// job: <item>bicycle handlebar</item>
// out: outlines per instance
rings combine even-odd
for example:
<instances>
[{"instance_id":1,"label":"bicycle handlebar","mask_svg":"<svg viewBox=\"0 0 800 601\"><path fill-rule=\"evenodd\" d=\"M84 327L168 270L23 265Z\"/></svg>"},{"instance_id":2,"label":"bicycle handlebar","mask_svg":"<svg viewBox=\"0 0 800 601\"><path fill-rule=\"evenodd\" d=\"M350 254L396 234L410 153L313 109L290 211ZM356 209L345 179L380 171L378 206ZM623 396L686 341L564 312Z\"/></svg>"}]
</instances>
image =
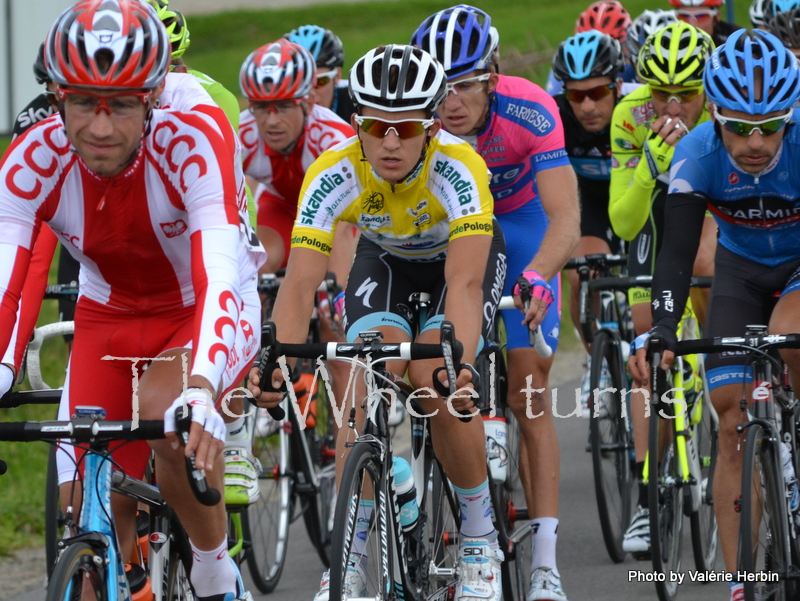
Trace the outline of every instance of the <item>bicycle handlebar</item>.
<instances>
[{"instance_id":1,"label":"bicycle handlebar","mask_svg":"<svg viewBox=\"0 0 800 601\"><path fill-rule=\"evenodd\" d=\"M553 351L545 340L541 330L541 324L533 330L529 329L529 342L530 346L534 347L540 356L546 359L552 356ZM520 288L520 296L523 306L523 312L526 314L532 297L530 284L526 278L520 276L517 282ZM513 297L503 297L498 305L498 309L514 308L513 301ZM511 306L506 306L509 301L505 299L510 299Z\"/></svg>"},{"instance_id":2,"label":"bicycle handlebar","mask_svg":"<svg viewBox=\"0 0 800 601\"><path fill-rule=\"evenodd\" d=\"M626 291L631 288L638 287L648 287L652 286L652 275L642 276L634 276L622 277L614 276L597 278L588 282L589 290L617 290ZM697 276L691 278L690 287L701 288L710 288L713 282L713 277L705 276Z\"/></svg>"},{"instance_id":3,"label":"bicycle handlebar","mask_svg":"<svg viewBox=\"0 0 800 601\"><path fill-rule=\"evenodd\" d=\"M781 335L772 334L760 335L751 335L735 337L718 337L703 339L678 341L675 356L705 353L718 353L738 349L742 350L770 348L774 349L789 348L800 348L800 333ZM662 341L654 336L651 342L651 348Z\"/></svg>"},{"instance_id":4,"label":"bicycle handlebar","mask_svg":"<svg viewBox=\"0 0 800 601\"><path fill-rule=\"evenodd\" d=\"M610 254L596 253L579 257L575 257L568 260L563 269L579 269L583 267L587 267L591 270L601 270L608 267L621 266L627 265L628 259L627 255L621 254Z\"/></svg>"}]
</instances>

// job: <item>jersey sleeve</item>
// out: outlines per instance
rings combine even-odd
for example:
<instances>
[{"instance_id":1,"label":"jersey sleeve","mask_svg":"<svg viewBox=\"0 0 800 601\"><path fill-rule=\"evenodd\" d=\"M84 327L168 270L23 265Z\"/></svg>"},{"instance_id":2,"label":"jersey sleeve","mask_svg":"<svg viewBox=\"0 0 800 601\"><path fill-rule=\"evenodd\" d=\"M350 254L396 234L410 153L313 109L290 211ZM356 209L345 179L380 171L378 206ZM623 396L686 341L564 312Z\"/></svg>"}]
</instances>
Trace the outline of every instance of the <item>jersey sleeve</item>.
<instances>
[{"instance_id":1,"label":"jersey sleeve","mask_svg":"<svg viewBox=\"0 0 800 601\"><path fill-rule=\"evenodd\" d=\"M534 98L538 114L527 119L529 125L528 129L531 133L531 167L534 174L551 168L571 165L565 147L565 138L563 125L557 103L553 98L539 88Z\"/></svg>"},{"instance_id":2,"label":"jersey sleeve","mask_svg":"<svg viewBox=\"0 0 800 601\"><path fill-rule=\"evenodd\" d=\"M190 374L205 377L215 388L219 383L233 347L242 303L239 280L241 268L240 261L242 240L239 227L238 187L233 154L218 128L202 116L183 113L177 115L181 120L194 127L194 145L184 144L174 154L174 163L183 165L184 203L188 216L191 245L191 268L197 308L193 338L193 358ZM156 141L165 133L155 130Z\"/></svg>"},{"instance_id":3,"label":"jersey sleeve","mask_svg":"<svg viewBox=\"0 0 800 601\"><path fill-rule=\"evenodd\" d=\"M356 170L350 159L334 150L330 150L322 154L309 168L306 172L299 196L297 215L291 236L291 248L306 248L319 251L326 255L330 254L332 246L336 225L345 210L361 193Z\"/></svg>"},{"instance_id":4,"label":"jersey sleeve","mask_svg":"<svg viewBox=\"0 0 800 601\"><path fill-rule=\"evenodd\" d=\"M611 136L612 164L609 197L609 217L615 233L625 240L633 240L645 224L650 210L650 199L657 180L651 177L646 161L642 161L643 136L646 131L646 123L654 114L648 114L652 107L649 103L641 104L623 101L616 106L612 117Z\"/></svg>"},{"instance_id":5,"label":"jersey sleeve","mask_svg":"<svg viewBox=\"0 0 800 601\"><path fill-rule=\"evenodd\" d=\"M449 240L471 235L493 235L492 219L494 204L493 197L489 188L489 171L483 158L465 144L449 145L448 155L438 151L434 155L430 174L429 189L444 204L450 223Z\"/></svg>"}]
</instances>

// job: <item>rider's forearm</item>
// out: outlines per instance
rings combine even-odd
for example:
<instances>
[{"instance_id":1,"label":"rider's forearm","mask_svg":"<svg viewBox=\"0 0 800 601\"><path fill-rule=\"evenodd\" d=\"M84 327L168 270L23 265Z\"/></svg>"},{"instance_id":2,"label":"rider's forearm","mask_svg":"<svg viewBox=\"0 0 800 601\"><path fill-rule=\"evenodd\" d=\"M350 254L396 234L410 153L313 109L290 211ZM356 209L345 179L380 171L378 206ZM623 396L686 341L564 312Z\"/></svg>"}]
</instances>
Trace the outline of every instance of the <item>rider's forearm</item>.
<instances>
[{"instance_id":1,"label":"rider's forearm","mask_svg":"<svg viewBox=\"0 0 800 601\"><path fill-rule=\"evenodd\" d=\"M448 283L448 291L445 303L445 319L453 324L456 336L463 346L462 363L474 363L482 329L483 301L482 280L477 277L467 282L453 286Z\"/></svg>"},{"instance_id":2,"label":"rider's forearm","mask_svg":"<svg viewBox=\"0 0 800 601\"><path fill-rule=\"evenodd\" d=\"M526 269L536 270L548 283L561 270L572 255L580 240L580 215L577 204L577 192L573 197L571 192L572 199L567 201L567 206L563 207L557 212L550 216L550 222L537 252ZM510 274L515 277L520 274Z\"/></svg>"},{"instance_id":3,"label":"rider's forearm","mask_svg":"<svg viewBox=\"0 0 800 601\"><path fill-rule=\"evenodd\" d=\"M627 168L620 168L612 171L609 198L609 217L615 233L620 237L628 241L633 240L645 224L650 210L651 198L656 182L651 176L645 160L643 158L635 169Z\"/></svg>"}]
</instances>

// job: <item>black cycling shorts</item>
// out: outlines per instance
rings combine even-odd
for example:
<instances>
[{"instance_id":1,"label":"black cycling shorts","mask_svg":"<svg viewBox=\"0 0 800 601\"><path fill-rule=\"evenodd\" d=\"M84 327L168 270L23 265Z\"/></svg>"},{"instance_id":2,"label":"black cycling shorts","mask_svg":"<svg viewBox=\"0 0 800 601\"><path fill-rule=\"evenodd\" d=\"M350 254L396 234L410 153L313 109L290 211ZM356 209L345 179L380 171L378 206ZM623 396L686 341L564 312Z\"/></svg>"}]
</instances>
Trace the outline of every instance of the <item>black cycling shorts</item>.
<instances>
[{"instance_id":1,"label":"black cycling shorts","mask_svg":"<svg viewBox=\"0 0 800 601\"><path fill-rule=\"evenodd\" d=\"M800 258L774 267L759 264L718 245L715 258L715 269L707 320L703 337L732 336L742 336L748 325L768 325L771 314L781 295L800 289ZM743 372L746 354L743 350L707 355L705 363L710 390L725 384L741 384L743 378L749 381L751 377Z\"/></svg>"},{"instance_id":2,"label":"black cycling shorts","mask_svg":"<svg viewBox=\"0 0 800 601\"><path fill-rule=\"evenodd\" d=\"M360 332L384 326L392 326L404 330L412 341L419 332L439 327L444 315L446 287L444 275L445 260L429 261L410 261L391 254L381 247L362 236L357 247L346 290L343 320L348 342L356 341ZM488 262L483 281L484 303L482 335L486 338L493 328L497 310L497 305L501 297L507 269L504 238L499 225L493 220L494 232ZM410 298L412 294L421 292L431 295L426 323L418 323Z\"/></svg>"}]
</instances>

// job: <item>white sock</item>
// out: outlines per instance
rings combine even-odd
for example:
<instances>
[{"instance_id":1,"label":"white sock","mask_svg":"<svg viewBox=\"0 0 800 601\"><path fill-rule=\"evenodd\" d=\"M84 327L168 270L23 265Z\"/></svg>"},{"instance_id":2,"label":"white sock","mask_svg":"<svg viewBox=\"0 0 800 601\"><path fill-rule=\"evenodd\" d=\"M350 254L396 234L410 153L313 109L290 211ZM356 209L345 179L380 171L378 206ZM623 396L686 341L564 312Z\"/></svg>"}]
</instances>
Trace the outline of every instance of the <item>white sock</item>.
<instances>
[{"instance_id":1,"label":"white sock","mask_svg":"<svg viewBox=\"0 0 800 601\"><path fill-rule=\"evenodd\" d=\"M191 582L195 590L197 597L207 597L215 595L222 595L233 592L236 597L241 593L237 589L237 576L233 562L228 555L227 538L217 549L206 551L199 550L190 540L193 558L193 566L191 572Z\"/></svg>"},{"instance_id":2,"label":"white sock","mask_svg":"<svg viewBox=\"0 0 800 601\"><path fill-rule=\"evenodd\" d=\"M532 551L531 568L531 572L540 567L546 567L551 569L557 576L559 573L556 564L556 553L557 531L559 520L556 518L545 517L534 519L531 523Z\"/></svg>"},{"instance_id":3,"label":"white sock","mask_svg":"<svg viewBox=\"0 0 800 601\"><path fill-rule=\"evenodd\" d=\"M460 534L465 537L474 538L487 538L491 544L496 544L497 534L491 519L491 501L488 477L483 483L474 489L462 489L454 485L453 488L456 494L461 510L461 519Z\"/></svg>"},{"instance_id":4,"label":"white sock","mask_svg":"<svg viewBox=\"0 0 800 601\"><path fill-rule=\"evenodd\" d=\"M243 447L242 442L247 442L249 439L245 417L242 416L237 418L233 421L225 424L226 428L226 439L224 445L226 447Z\"/></svg>"},{"instance_id":5,"label":"white sock","mask_svg":"<svg viewBox=\"0 0 800 601\"><path fill-rule=\"evenodd\" d=\"M743 583L735 582L730 582L730 601L740 601L744 599Z\"/></svg>"},{"instance_id":6,"label":"white sock","mask_svg":"<svg viewBox=\"0 0 800 601\"><path fill-rule=\"evenodd\" d=\"M367 556L366 545L366 541L371 517L374 505L374 501L370 500L361 500L358 507L356 527L351 549L351 552L359 554L363 556Z\"/></svg>"}]
</instances>

